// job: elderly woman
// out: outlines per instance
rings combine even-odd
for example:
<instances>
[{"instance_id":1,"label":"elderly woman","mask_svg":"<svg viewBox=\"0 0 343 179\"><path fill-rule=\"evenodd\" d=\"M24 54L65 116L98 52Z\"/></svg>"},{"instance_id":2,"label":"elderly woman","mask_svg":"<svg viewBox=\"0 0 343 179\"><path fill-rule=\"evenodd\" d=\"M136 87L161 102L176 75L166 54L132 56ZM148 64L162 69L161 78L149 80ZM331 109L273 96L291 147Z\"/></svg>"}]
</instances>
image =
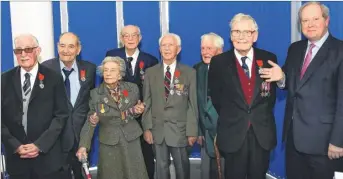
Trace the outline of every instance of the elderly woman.
<instances>
[{"instance_id":1,"label":"elderly woman","mask_svg":"<svg viewBox=\"0 0 343 179\"><path fill-rule=\"evenodd\" d=\"M148 178L142 153L141 154L140 137L142 130L135 118L139 116L144 110L144 105L139 100L139 91L137 86L132 83L121 81L125 74L126 69L124 60L119 57L106 57L98 68L103 75L104 81L98 88L91 90L91 97L89 102L90 108L88 115L89 120L86 121L81 132L81 137L78 151L76 155L80 159L87 156L87 151L89 151L95 127L94 121L99 122L99 139L100 143L99 150L98 179L146 179Z\"/></svg>"}]
</instances>

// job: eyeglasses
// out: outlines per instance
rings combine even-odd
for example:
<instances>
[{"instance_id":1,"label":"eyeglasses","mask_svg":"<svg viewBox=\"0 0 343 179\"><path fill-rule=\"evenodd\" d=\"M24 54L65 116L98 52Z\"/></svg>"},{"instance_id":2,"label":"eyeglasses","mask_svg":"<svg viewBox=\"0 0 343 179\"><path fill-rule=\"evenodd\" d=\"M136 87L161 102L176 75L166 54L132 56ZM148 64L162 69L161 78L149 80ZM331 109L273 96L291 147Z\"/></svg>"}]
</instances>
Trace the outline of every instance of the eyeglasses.
<instances>
[{"instance_id":1,"label":"eyeglasses","mask_svg":"<svg viewBox=\"0 0 343 179\"><path fill-rule=\"evenodd\" d=\"M140 34L136 33L132 34L124 34L121 36L125 39L129 39L130 37L134 38L138 38Z\"/></svg>"},{"instance_id":2,"label":"eyeglasses","mask_svg":"<svg viewBox=\"0 0 343 179\"><path fill-rule=\"evenodd\" d=\"M22 54L23 50L25 53L32 53L34 49L38 48L36 47L28 47L30 48L19 49L15 49L13 50L14 54L18 54L16 55L21 54Z\"/></svg>"},{"instance_id":3,"label":"eyeglasses","mask_svg":"<svg viewBox=\"0 0 343 179\"><path fill-rule=\"evenodd\" d=\"M255 31L251 31L245 30L247 31L232 30L231 32L232 36L237 37L239 37L242 33L242 35L247 37L251 37L252 35Z\"/></svg>"}]
</instances>

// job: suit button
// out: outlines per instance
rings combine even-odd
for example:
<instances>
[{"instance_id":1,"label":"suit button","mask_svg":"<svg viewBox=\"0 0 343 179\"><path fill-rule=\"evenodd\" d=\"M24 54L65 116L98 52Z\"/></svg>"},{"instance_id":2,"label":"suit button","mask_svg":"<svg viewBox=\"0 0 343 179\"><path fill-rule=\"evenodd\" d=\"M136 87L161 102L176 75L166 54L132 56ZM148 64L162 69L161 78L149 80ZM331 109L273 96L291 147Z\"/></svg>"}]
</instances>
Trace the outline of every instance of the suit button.
<instances>
[{"instance_id":1,"label":"suit button","mask_svg":"<svg viewBox=\"0 0 343 179\"><path fill-rule=\"evenodd\" d=\"M251 112L251 110L248 110L247 113L250 114Z\"/></svg>"}]
</instances>

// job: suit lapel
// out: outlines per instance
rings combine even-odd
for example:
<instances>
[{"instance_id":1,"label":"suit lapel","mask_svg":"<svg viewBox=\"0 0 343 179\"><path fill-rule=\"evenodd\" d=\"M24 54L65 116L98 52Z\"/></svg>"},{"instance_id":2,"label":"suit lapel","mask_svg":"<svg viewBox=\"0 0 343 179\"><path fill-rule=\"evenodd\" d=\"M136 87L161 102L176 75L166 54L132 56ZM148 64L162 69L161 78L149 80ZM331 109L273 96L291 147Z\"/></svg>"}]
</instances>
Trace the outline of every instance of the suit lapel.
<instances>
[{"instance_id":1,"label":"suit lapel","mask_svg":"<svg viewBox=\"0 0 343 179\"><path fill-rule=\"evenodd\" d=\"M177 83L184 83L184 81L182 79L183 72L181 70L178 62L175 63L177 63L175 69L174 74L172 74L171 84L170 88L173 84L174 91L174 94L173 95L169 94L168 99L167 97L166 105L171 104L169 103L173 100L173 96L176 95L178 94L175 94L176 90L175 92L175 75L174 75L176 71L179 71L180 73L180 77L178 78L179 82Z\"/></svg>"},{"instance_id":2,"label":"suit lapel","mask_svg":"<svg viewBox=\"0 0 343 179\"><path fill-rule=\"evenodd\" d=\"M263 64L264 68L268 63L267 61L271 59L263 59L254 47L254 57L252 67L254 67L251 72L255 74L255 80L254 91L253 98L251 102L251 106L252 105L258 101L257 99L260 99L257 97L259 97L261 92L261 88L260 88L263 81L260 77L259 72L258 73L259 69L258 65L256 65L256 60L262 60L264 65Z\"/></svg>"},{"instance_id":3,"label":"suit lapel","mask_svg":"<svg viewBox=\"0 0 343 179\"><path fill-rule=\"evenodd\" d=\"M13 83L15 91L19 100L22 102L22 95L21 82L20 71L20 67L17 67L17 68L13 77Z\"/></svg>"},{"instance_id":4,"label":"suit lapel","mask_svg":"<svg viewBox=\"0 0 343 179\"><path fill-rule=\"evenodd\" d=\"M160 94L157 94L161 96L161 99L163 99L163 103L166 104L165 95L164 77L164 66L162 61L159 65L161 67L157 68L157 70L155 75L155 79L157 84L157 89L159 89ZM154 87L153 85L152 88Z\"/></svg>"},{"instance_id":5,"label":"suit lapel","mask_svg":"<svg viewBox=\"0 0 343 179\"><path fill-rule=\"evenodd\" d=\"M140 79L140 69L139 65L141 61L142 61L144 65L145 65L144 62L144 60L142 60L142 56L140 51L135 65L134 74L134 78L137 79L137 78Z\"/></svg>"},{"instance_id":6,"label":"suit lapel","mask_svg":"<svg viewBox=\"0 0 343 179\"><path fill-rule=\"evenodd\" d=\"M244 105L248 106L248 105L244 97L243 90L241 85L240 80L238 73L236 62L237 59L235 55L233 49L231 52L230 59L228 59L229 65L229 67L228 67L231 72L232 76L233 86L237 86L238 87L234 89L236 89L239 96ZM230 83L229 84L231 87Z\"/></svg>"},{"instance_id":7,"label":"suit lapel","mask_svg":"<svg viewBox=\"0 0 343 179\"><path fill-rule=\"evenodd\" d=\"M328 37L328 38L321 47L307 68L303 77L299 82L299 86L298 84L297 89L298 91L309 79L317 68L319 68L325 60L326 59L328 59L325 57L328 57L327 54L329 50L329 43L330 37ZM300 78L300 75L296 77L299 78Z\"/></svg>"},{"instance_id":8,"label":"suit lapel","mask_svg":"<svg viewBox=\"0 0 343 179\"><path fill-rule=\"evenodd\" d=\"M42 70L41 67L40 63L38 66L38 73L37 73L34 85L32 86L32 90L29 102L29 105L31 101L36 97L39 92L40 94L40 90L42 90L45 88L40 88L39 85L40 81L39 83L40 79L39 81L39 74L46 75L40 70ZM44 79L43 82L44 85L44 81L47 79Z\"/></svg>"},{"instance_id":9,"label":"suit lapel","mask_svg":"<svg viewBox=\"0 0 343 179\"><path fill-rule=\"evenodd\" d=\"M78 93L77 98L75 102L74 107L75 109L80 103L80 99L81 101L84 90L86 82L90 79L89 75L86 75L90 73L87 73L87 71L86 67L82 61L78 60L76 60L77 65L78 69L77 74L78 72L79 81L78 81L80 84L80 88ZM85 76L84 78L86 79L81 79L84 77L82 76L81 75L81 71L84 71L85 72Z\"/></svg>"}]
</instances>

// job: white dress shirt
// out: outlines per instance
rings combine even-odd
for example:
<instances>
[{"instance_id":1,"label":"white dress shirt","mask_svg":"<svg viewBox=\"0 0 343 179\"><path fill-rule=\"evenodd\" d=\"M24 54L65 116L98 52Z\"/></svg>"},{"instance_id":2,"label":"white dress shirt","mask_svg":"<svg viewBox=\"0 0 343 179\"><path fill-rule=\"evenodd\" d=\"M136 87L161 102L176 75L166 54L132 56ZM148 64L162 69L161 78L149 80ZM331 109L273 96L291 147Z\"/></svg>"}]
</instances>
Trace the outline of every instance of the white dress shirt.
<instances>
[{"instance_id":1,"label":"white dress shirt","mask_svg":"<svg viewBox=\"0 0 343 179\"><path fill-rule=\"evenodd\" d=\"M249 73L250 78L252 74L252 66L254 54L254 51L252 47L247 54L246 56L247 58L245 62L247 64L249 71L250 75ZM239 53L235 48L234 51L236 58L237 58L240 65L241 66L242 66L242 62L241 58L243 57L245 57L240 54Z\"/></svg>"},{"instance_id":2,"label":"white dress shirt","mask_svg":"<svg viewBox=\"0 0 343 179\"><path fill-rule=\"evenodd\" d=\"M131 61L132 71L134 76L135 74L135 69L136 63L138 59L139 53L140 52L138 48L137 47L133 55L131 56L128 55L126 51L126 58L133 57L132 58L134 59ZM126 60L128 59L124 59Z\"/></svg>"},{"instance_id":3,"label":"white dress shirt","mask_svg":"<svg viewBox=\"0 0 343 179\"><path fill-rule=\"evenodd\" d=\"M171 74L171 85L173 83L173 79L176 66L177 62L176 59L172 64L168 65L163 62L164 68L164 77L167 70L167 66L171 67L170 68L170 70L169 70Z\"/></svg>"},{"instance_id":4,"label":"white dress shirt","mask_svg":"<svg viewBox=\"0 0 343 179\"><path fill-rule=\"evenodd\" d=\"M33 87L34 86L38 71L38 63L30 70L32 71L27 72L26 70L21 67L20 70L21 81L21 85L22 89L24 87L25 75L27 73L31 74L30 75L31 91L32 93Z\"/></svg>"}]
</instances>

